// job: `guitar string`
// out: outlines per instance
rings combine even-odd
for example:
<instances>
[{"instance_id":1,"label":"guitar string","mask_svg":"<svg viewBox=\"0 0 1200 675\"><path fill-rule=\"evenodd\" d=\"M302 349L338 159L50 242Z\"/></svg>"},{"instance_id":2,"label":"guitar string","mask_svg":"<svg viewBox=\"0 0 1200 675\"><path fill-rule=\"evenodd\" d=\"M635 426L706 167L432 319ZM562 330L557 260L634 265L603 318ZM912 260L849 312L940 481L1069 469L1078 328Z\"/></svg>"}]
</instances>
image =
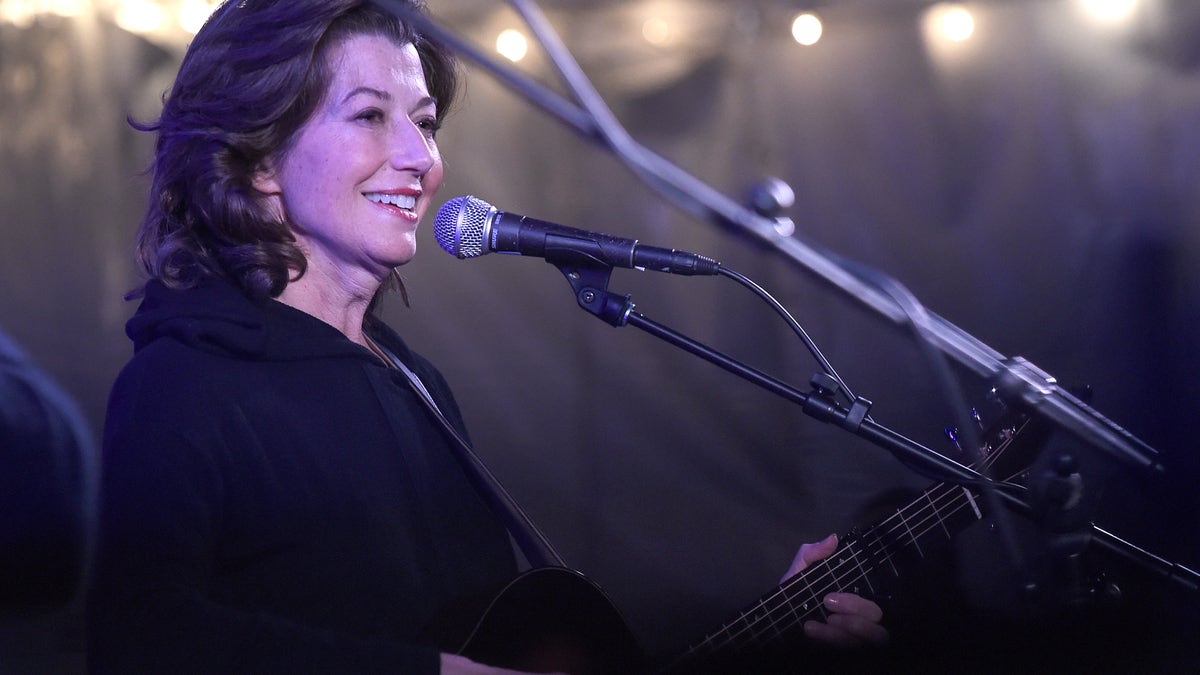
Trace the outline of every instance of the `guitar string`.
<instances>
[{"instance_id":1,"label":"guitar string","mask_svg":"<svg viewBox=\"0 0 1200 675\"><path fill-rule=\"evenodd\" d=\"M827 575L834 575L839 583L848 575L840 575L840 568L847 565L859 568L862 573L853 580L864 580L870 587L870 580L855 549L855 544L863 544L864 552L877 563L882 558L890 559L887 541L876 533L886 530L891 522L899 517L908 533L912 544L921 553L917 541L939 527L945 532L949 541L953 536L945 526L952 518L961 514L968 505L975 514L975 520L983 518L974 500L977 496L961 486L942 483L927 490L919 498L880 523L862 532L842 550L837 567L832 567L825 561L824 566L830 570ZM995 463L1023 428L1026 420L1015 425L1000 427L1014 430L986 454L983 464L987 466ZM785 596L782 606L787 608L788 613L795 615L795 608L790 604L797 598ZM915 508L922 516L914 522L912 518L906 518L904 512ZM793 584L784 584L774 595L787 594ZM889 538L902 544L899 548L907 545L902 536ZM899 529L892 525L889 535ZM867 540L867 536L874 536L874 541ZM777 624L780 620L772 620L772 624Z\"/></svg>"},{"instance_id":2,"label":"guitar string","mask_svg":"<svg viewBox=\"0 0 1200 675\"><path fill-rule=\"evenodd\" d=\"M795 625L797 620L824 610L820 598L829 593L850 587L855 583L868 577L859 562L847 560L846 554L860 539L849 543L835 565L822 561L818 562L826 572L806 585L801 593L790 594L793 584L787 584L760 602L759 607L769 606L773 601L776 605L763 611L745 613L688 651L689 655L715 652L731 644L765 645L783 636L787 628ZM915 535L919 537L939 528L939 523L921 529ZM799 612L795 604L802 596L807 598ZM952 510L951 515L961 512L965 505ZM812 590L823 583L821 590ZM920 522L928 522L929 518L924 518ZM778 628L783 623L784 629Z\"/></svg>"},{"instance_id":3,"label":"guitar string","mask_svg":"<svg viewBox=\"0 0 1200 675\"><path fill-rule=\"evenodd\" d=\"M741 638L741 634L754 629L755 625L769 622L768 630L774 629L773 637L781 636L784 632L775 627L781 623L794 626L795 619L823 608L817 599L828 592L849 587L845 579L866 580L871 585L853 548L856 543L865 544L866 552L878 560L882 549L882 556L890 558L886 543L877 535L874 542L866 541L865 536L880 530L897 516L893 515L878 525L864 532L844 547L835 567L821 560L826 573L806 586L812 608L804 607L804 613L798 614L794 603L801 595L789 593L793 584L786 583L772 595L760 601L759 606L766 606L776 601L775 608L764 611L747 612L715 633L698 647L710 644L725 634L729 643ZM924 504L920 498L904 509L909 511L914 507L929 515L914 522L917 530L913 531L913 522L906 522L905 527L912 542L939 528L945 530L944 523L963 512L970 504L970 499L960 486L941 484L923 493ZM809 589L826 580L825 590L814 592ZM846 567L857 568L858 576L854 577L855 568L845 574ZM743 626L735 633L731 627L739 624ZM951 497L950 504L944 503L944 497ZM869 551L872 545L877 547L876 552ZM928 524L931 519L936 519L933 524ZM940 516L943 510L947 516ZM834 581L826 581L831 576Z\"/></svg>"},{"instance_id":4,"label":"guitar string","mask_svg":"<svg viewBox=\"0 0 1200 675\"><path fill-rule=\"evenodd\" d=\"M809 614L819 611L826 616L823 606L818 600L829 592L844 589L852 589L857 582L864 581L870 588L869 570L863 568L860 556L875 561L886 558L890 561L892 553L911 546L918 547L917 541L940 529L945 531L945 523L955 516L963 513L968 505L966 495L961 492L962 488L954 488L937 496L937 502L930 498L931 494L927 492L924 496L930 503L922 506L921 512L927 515L914 523L906 519L905 528L913 541L900 544L895 537L889 538L900 545L891 547L887 546L887 538L878 536L877 532L884 530L882 526L873 527L861 534L846 547L846 551L838 559L836 565L825 564L829 571L825 576L834 578L826 583L825 589L812 595L813 610L805 610ZM784 633L776 627L781 621L803 618L804 614L797 614L791 598L786 598L781 606L784 612L793 616L773 617L771 627L776 630L777 636ZM864 550L864 556L859 555L855 550L856 543ZM949 496L951 502L937 505ZM872 569L879 568L877 563Z\"/></svg>"},{"instance_id":5,"label":"guitar string","mask_svg":"<svg viewBox=\"0 0 1200 675\"><path fill-rule=\"evenodd\" d=\"M803 586L802 592L794 593L792 588L800 583L802 574L795 576L791 582L786 582L773 593L760 600L755 611L748 611L716 631L690 650L687 654L712 653L732 643L748 643L752 641L745 636L767 622L766 630L760 630L751 637L757 639L765 635L769 638L776 638L785 632L776 627L781 623L794 626L795 620L822 609L819 598L830 591L850 586L843 581L851 578L851 583L865 578L860 563L848 563L844 554L862 539L858 538L849 542L834 566L823 560L818 562L824 573ZM808 597L802 613L798 614L794 603L803 595ZM918 535L923 535L937 526L925 527ZM858 578L852 578L856 569L860 572ZM823 590L811 590L823 584ZM928 505L921 505L921 509L928 509ZM916 501L908 507L916 506ZM927 517L918 522L926 522ZM779 616L781 610L784 616Z\"/></svg>"},{"instance_id":6,"label":"guitar string","mask_svg":"<svg viewBox=\"0 0 1200 675\"><path fill-rule=\"evenodd\" d=\"M863 543L871 559L879 560L881 554L890 560L887 543L877 535L873 543L865 541L866 535L886 528L895 518L901 518L914 546L917 539L940 527L945 531L945 522L972 506L974 496L962 486L943 483L926 490L921 497L859 535L840 551L836 566L820 560L825 573L804 587L810 599L804 603L803 612L798 615L794 603L802 594L790 594L791 588L799 583L801 575L795 577L758 603L759 608L782 598L782 602L764 612L746 612L716 631L685 654L697 654L703 647L713 651L742 638L742 634L752 630L754 625L769 621L768 630L775 629L772 638L781 637L785 631L777 628L780 623L794 626L795 620L824 608L818 599L830 592L849 587L853 583L863 579L870 585L867 574L853 549L855 544ZM1017 434L1013 433L985 457L984 465L993 463L1010 444ZM914 521L918 532L913 531L914 523L904 517L903 512L917 507L920 518ZM814 592L810 589L825 581L825 590ZM711 647L721 637L726 638L720 646ZM943 509L949 514L943 518L940 514ZM949 503L938 506L948 496ZM853 579L849 584L842 581L849 578ZM878 548L874 551L869 550L872 545ZM736 631L730 627L741 625ZM934 524L929 524L930 519L936 519ZM847 567L852 568L848 573L844 573ZM899 529L892 525L893 532ZM783 616L778 616L782 608Z\"/></svg>"},{"instance_id":7,"label":"guitar string","mask_svg":"<svg viewBox=\"0 0 1200 675\"><path fill-rule=\"evenodd\" d=\"M777 627L782 624L789 628L799 619L824 610L820 598L830 592L851 587L856 582L867 579L867 574L854 551L855 544L872 545L860 535L841 550L835 564L818 561L825 573L811 580L799 593L791 593L795 584L786 583L774 593L760 601L759 606L769 607L764 611L746 613L729 625L742 624L736 631L726 631L726 642L747 642L746 633L753 633L751 640L757 640L763 636L772 639L782 636L786 631ZM940 518L937 509L928 498L932 489L923 495L930 504L921 504L920 510L930 514L915 521L915 529L910 524L904 528L910 530L909 540L914 540L938 529L947 518ZM952 508L950 504L942 504L950 517L961 512L965 504ZM945 496L954 497L954 493L962 489L955 486L936 498L941 501ZM880 538L875 538L876 545L887 546ZM871 530L883 529L883 523ZM795 606L798 600L803 600L800 607ZM885 549L882 555L890 557ZM915 543L910 541L901 547ZM929 524L931 519L936 519L933 524Z\"/></svg>"},{"instance_id":8,"label":"guitar string","mask_svg":"<svg viewBox=\"0 0 1200 675\"><path fill-rule=\"evenodd\" d=\"M856 547L863 549L869 560L891 559L891 551L897 552L909 546L915 546L919 552L918 541L939 528L945 531L945 523L955 516L962 514L970 504L970 499L960 486L941 484L927 490L921 497L877 525L861 533L843 548L835 564L819 561L826 572L807 585L800 594L792 593L794 584L785 584L760 604L768 605L774 600L775 606L753 619L753 613L743 614L747 624L743 632L754 629L753 623L769 622L768 631L774 628L776 637L784 633L776 627L781 623L794 624L794 620L824 609L818 599L830 591L847 588L861 579L871 586L867 571L863 569ZM885 530L897 518L901 518L905 533L894 535L900 528L894 525L881 537L877 533ZM802 606L803 612L798 614L795 602L805 597L807 601ZM825 586L820 592L810 590L823 582ZM909 514L906 518L904 512L917 510L917 515ZM888 540L897 545L889 546Z\"/></svg>"}]
</instances>

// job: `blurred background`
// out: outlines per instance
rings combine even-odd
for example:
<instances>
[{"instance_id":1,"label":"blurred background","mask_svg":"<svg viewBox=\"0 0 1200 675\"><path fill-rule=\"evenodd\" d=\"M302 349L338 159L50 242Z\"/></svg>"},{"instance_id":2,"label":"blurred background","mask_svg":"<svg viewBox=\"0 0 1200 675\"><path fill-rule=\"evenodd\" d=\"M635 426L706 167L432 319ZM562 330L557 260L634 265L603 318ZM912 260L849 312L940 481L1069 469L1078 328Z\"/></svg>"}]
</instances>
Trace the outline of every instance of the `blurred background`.
<instances>
[{"instance_id":1,"label":"blurred background","mask_svg":"<svg viewBox=\"0 0 1200 675\"><path fill-rule=\"evenodd\" d=\"M948 4L909 0L547 0L537 3L633 138L737 201L770 176L794 190L795 237L895 277L934 311L1006 355L1022 355L1070 386L1090 386L1093 406L1159 450L1165 471L1158 477L1054 435L1051 450L1072 453L1083 468L1086 517L1175 564L1200 567L1200 453L1189 426L1200 397L1200 80L1200 3L1183 0L997 0ZM562 274L538 259L491 256L460 262L437 249L430 214L416 260L403 269L412 307L389 300L383 317L440 367L456 391L480 453L573 565L604 587L651 651L671 653L774 585L800 543L875 522L877 509L932 483L875 446L803 415L797 407L632 328L613 328L580 311ZM143 208L152 138L132 131L125 119L153 120L189 39L215 4L201 0L0 0L0 326L76 399L99 436L109 385L132 351L122 327L136 306L121 299L136 283L130 244ZM855 392L871 400L874 420L936 450L953 451L942 430L954 421L950 400L912 339L749 236L693 217L648 188L612 157L565 128L469 64L464 98L440 137L448 177L439 200L471 193L508 211L708 255L762 284L792 311ZM617 270L609 290L631 296L639 312L804 390L817 365L801 343L767 306L729 281ZM547 58L517 15L500 0L429 0L438 22L504 62L561 91ZM938 585L978 606L1012 592L1047 549L1035 527L1013 557L994 532L1030 529L1006 521L968 541ZM983 402L990 383L954 368L971 404ZM1169 580L1155 580L1185 607L1198 601Z\"/></svg>"}]
</instances>

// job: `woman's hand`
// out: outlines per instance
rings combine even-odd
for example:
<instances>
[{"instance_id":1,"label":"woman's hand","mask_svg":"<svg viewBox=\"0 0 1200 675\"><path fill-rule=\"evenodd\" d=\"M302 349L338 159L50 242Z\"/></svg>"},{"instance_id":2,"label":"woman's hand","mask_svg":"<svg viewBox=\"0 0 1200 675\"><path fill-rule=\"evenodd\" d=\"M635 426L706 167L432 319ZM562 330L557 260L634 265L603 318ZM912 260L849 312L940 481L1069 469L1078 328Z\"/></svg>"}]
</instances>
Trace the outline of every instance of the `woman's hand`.
<instances>
[{"instance_id":1,"label":"woman's hand","mask_svg":"<svg viewBox=\"0 0 1200 675\"><path fill-rule=\"evenodd\" d=\"M811 620L804 623L804 633L810 638L825 644L836 646L883 645L888 641L888 631L881 625L882 609L874 602L852 593L834 592L823 598L823 604L829 615L825 622ZM829 556L837 549L838 541L836 535L831 535L820 541L802 545L783 579L787 579L804 570L811 564Z\"/></svg>"}]
</instances>

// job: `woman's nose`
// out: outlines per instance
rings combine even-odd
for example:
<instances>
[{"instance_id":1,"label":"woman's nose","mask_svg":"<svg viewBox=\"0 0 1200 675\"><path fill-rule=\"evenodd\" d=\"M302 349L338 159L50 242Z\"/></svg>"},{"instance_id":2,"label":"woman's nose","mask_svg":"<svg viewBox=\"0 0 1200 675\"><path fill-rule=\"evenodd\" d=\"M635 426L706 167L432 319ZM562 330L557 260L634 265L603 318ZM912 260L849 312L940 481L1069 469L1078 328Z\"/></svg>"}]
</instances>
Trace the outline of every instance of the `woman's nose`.
<instances>
[{"instance_id":1,"label":"woman's nose","mask_svg":"<svg viewBox=\"0 0 1200 675\"><path fill-rule=\"evenodd\" d=\"M413 121L405 119L398 124L398 128L393 135L393 147L391 153L391 163L393 168L399 171L410 171L422 176L429 172L437 160L437 155L433 145L433 140Z\"/></svg>"}]
</instances>

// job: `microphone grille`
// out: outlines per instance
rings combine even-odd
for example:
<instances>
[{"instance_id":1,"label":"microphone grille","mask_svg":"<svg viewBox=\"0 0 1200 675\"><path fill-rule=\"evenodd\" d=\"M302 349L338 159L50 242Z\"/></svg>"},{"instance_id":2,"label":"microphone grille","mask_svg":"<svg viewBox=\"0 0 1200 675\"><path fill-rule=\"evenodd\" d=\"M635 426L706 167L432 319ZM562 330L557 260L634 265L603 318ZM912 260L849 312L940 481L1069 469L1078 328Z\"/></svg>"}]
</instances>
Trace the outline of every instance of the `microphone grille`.
<instances>
[{"instance_id":1,"label":"microphone grille","mask_svg":"<svg viewBox=\"0 0 1200 675\"><path fill-rule=\"evenodd\" d=\"M491 213L495 211L493 206L480 199L470 195L451 199L440 208L435 217L433 226L435 238L442 249L460 259L476 257L486 254L483 241L483 231Z\"/></svg>"}]
</instances>

